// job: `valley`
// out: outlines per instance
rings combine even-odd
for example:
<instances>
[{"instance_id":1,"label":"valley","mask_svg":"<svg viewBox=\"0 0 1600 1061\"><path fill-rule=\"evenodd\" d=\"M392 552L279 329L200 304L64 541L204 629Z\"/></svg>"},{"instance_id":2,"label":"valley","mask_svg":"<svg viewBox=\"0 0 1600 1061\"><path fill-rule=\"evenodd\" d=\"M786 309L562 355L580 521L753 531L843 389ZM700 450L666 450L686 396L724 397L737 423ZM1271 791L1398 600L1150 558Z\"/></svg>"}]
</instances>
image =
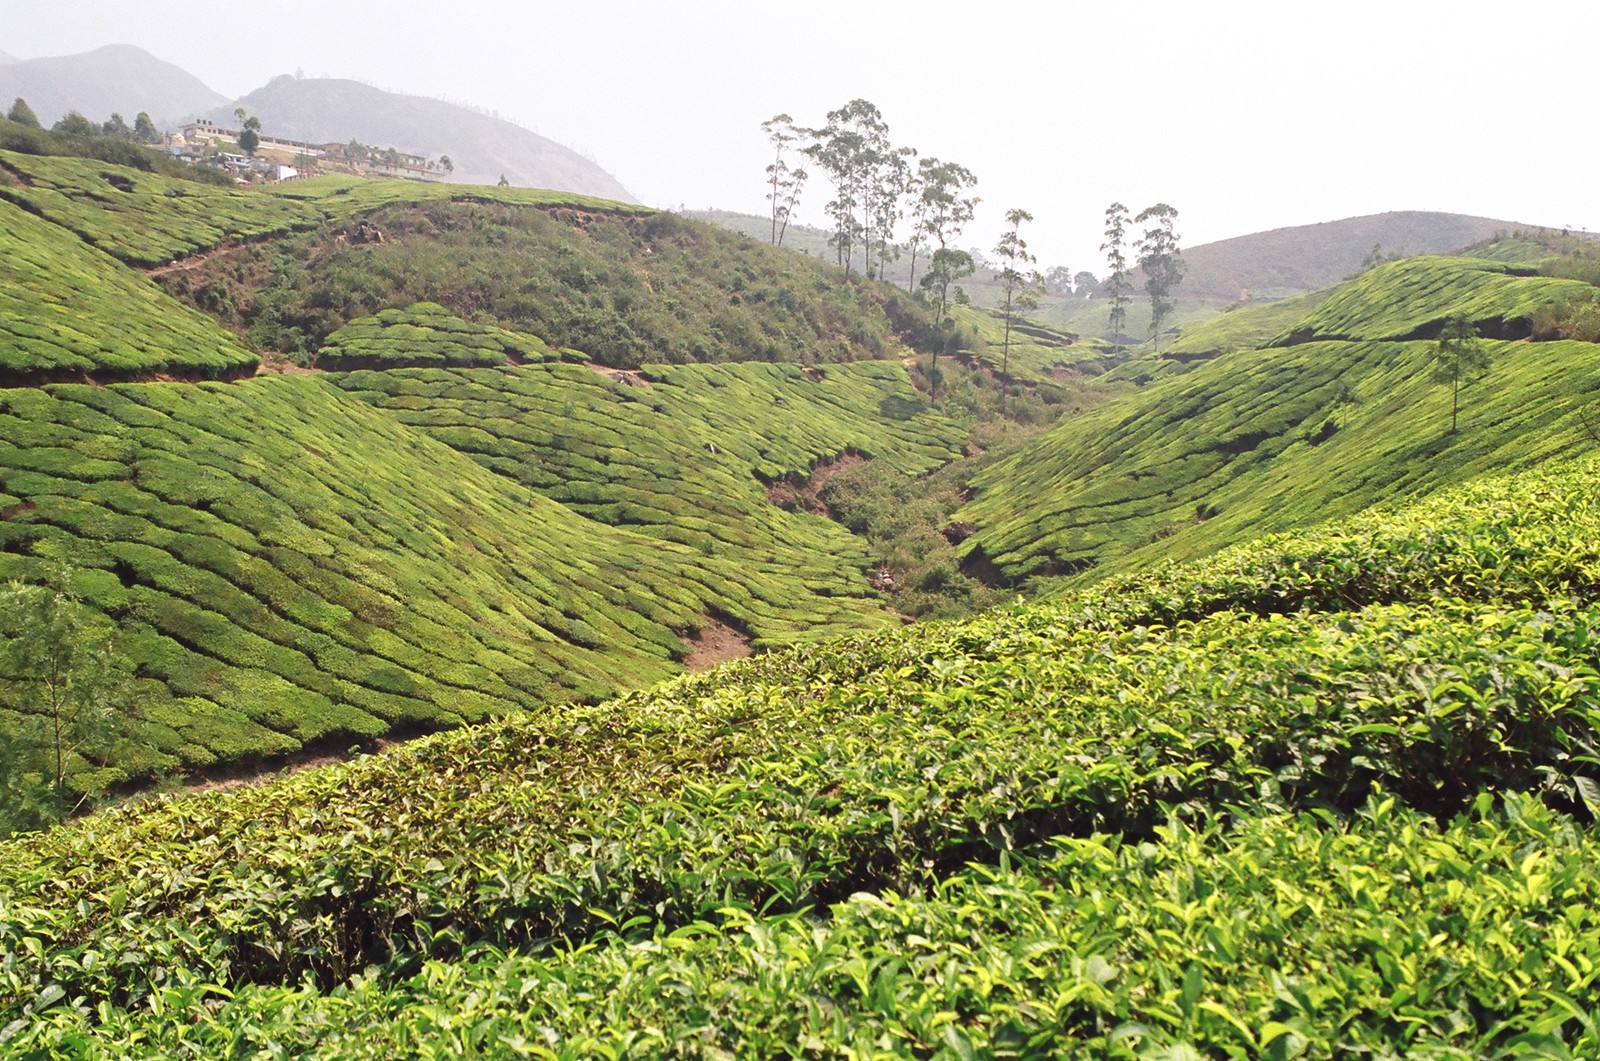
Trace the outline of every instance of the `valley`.
<instances>
[{"instance_id":1,"label":"valley","mask_svg":"<svg viewBox=\"0 0 1600 1061\"><path fill-rule=\"evenodd\" d=\"M1596 252L1588 242L1527 228L1324 276L1280 301L1196 300L1170 343L1115 343L1051 308L1004 323L981 295L939 317L929 299L687 216L574 192L328 177L259 189L83 156L0 149L0 828L0 1052L22 1057L402 1056L1323 1057L1593 1056L1600 947L1594 817L1600 798L1600 533L1594 449Z\"/></svg>"}]
</instances>

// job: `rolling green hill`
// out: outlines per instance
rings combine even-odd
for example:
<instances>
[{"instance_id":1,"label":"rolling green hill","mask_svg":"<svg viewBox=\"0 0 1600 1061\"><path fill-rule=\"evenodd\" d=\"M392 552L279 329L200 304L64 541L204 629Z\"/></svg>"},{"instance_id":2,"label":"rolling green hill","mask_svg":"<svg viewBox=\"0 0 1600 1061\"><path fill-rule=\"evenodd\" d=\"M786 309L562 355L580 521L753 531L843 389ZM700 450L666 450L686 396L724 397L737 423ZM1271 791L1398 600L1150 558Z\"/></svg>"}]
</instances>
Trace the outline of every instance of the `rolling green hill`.
<instances>
[{"instance_id":1,"label":"rolling green hill","mask_svg":"<svg viewBox=\"0 0 1600 1061\"><path fill-rule=\"evenodd\" d=\"M5 1042L21 1051L240 1054L285 1044L326 1057L373 1057L428 1049L552 1057L765 1051L798 1041L823 1054L867 1044L882 1057L1094 1052L1129 1059L1158 1049L1224 1055L1351 1052L1443 1057L1562 1042L1579 1057L1596 1045L1584 1001L1600 961L1594 833L1576 815L1596 782L1571 756L1595 740L1600 711L1593 591L1600 568L1592 461L1451 491L1430 501L984 617L780 652L599 705L523 715L239 792L163 798L0 847Z\"/></svg>"},{"instance_id":2,"label":"rolling green hill","mask_svg":"<svg viewBox=\"0 0 1600 1061\"><path fill-rule=\"evenodd\" d=\"M88 373L107 380L165 373L214 377L254 370L260 359L213 320L171 298L155 285L62 229L7 203L0 202L0 378L10 381L81 377Z\"/></svg>"},{"instance_id":3,"label":"rolling green hill","mask_svg":"<svg viewBox=\"0 0 1600 1061\"><path fill-rule=\"evenodd\" d=\"M1463 388L1464 413L1459 434L1449 435L1450 391L1431 382L1433 342L1376 341L1382 337L1435 333L1446 316L1464 313L1489 332L1524 332L1532 308L1588 284L1510 273L1502 266L1474 259L1418 258L1385 265L1293 309L1307 311L1276 340L1298 344L1235 349L1170 370L1144 357L1116 371L1120 378L1148 362L1147 385L1063 423L974 481L977 498L958 515L978 528L962 545L969 567L1012 580L1038 575L1098 576L1172 557L1196 556L1252 535L1302 526L1382 501L1413 498L1475 475L1537 466L1551 457L1589 444L1580 411L1596 392L1591 343L1487 341L1493 368ZM1281 311L1240 310L1239 340L1246 342L1289 319ZM1190 347L1224 346L1228 335L1213 321Z\"/></svg>"},{"instance_id":4,"label":"rolling green hill","mask_svg":"<svg viewBox=\"0 0 1600 1061\"><path fill-rule=\"evenodd\" d=\"M926 310L889 288L673 216L560 194L333 180L245 193L90 162L30 156L3 160L8 294L23 325L0 334L0 536L0 827L29 828L83 794L330 753L348 760L222 791L151 793L0 845L0 1053L28 1057L764 1056L949 1057L1588 1057L1600 1052L1600 848L1592 819L1600 802L1600 513L1592 423L1595 343L1519 339L1554 300L1584 303L1588 267L1536 268L1527 245L1395 263L1292 305L1235 310L1158 358L1133 358L1035 322L1020 328L1011 424L976 424L993 401L993 319L961 311L962 368L936 404L915 386L933 337ZM848 532L971 490L971 501L897 540L947 543L995 585L1069 575L1050 597L910 629L886 604L878 544ZM1459 432L1432 372L1438 328L1459 314L1489 333L1490 371L1467 381ZM732 636L761 652L708 673L681 674L699 642ZM72 695L88 687L114 709L108 729L75 726ZM950 461L1066 410L1058 425L1012 451ZM28 656L55 631L77 629L76 658ZM792 501L856 503L837 523ZM275 371L241 379L261 351Z\"/></svg>"},{"instance_id":5,"label":"rolling green hill","mask_svg":"<svg viewBox=\"0 0 1600 1061\"><path fill-rule=\"evenodd\" d=\"M658 376L661 398L630 413L636 391L577 366L490 371L270 377L230 386L134 385L2 392L6 443L0 451L0 577L40 579L50 558L76 565L75 591L122 626L119 649L137 669L140 709L120 737L77 754L70 772L83 790L146 777L151 771L238 761L597 696L666 676L689 651L683 639L716 616L766 640L889 623L864 580L869 557L840 527L771 507L753 475L805 474L813 462L848 451L892 451L908 470L926 470L950 453L954 429L921 409L898 366L833 367L833 383L790 385L785 398L799 445L779 427L751 436L735 402L713 403L692 380ZM773 402L767 366L719 369L714 384ZM905 409L882 428L869 421L883 405ZM560 504L523 483L530 460L540 469L531 479ZM467 452L518 478L506 478L468 458ZM27 710L14 686L9 710Z\"/></svg>"}]
</instances>

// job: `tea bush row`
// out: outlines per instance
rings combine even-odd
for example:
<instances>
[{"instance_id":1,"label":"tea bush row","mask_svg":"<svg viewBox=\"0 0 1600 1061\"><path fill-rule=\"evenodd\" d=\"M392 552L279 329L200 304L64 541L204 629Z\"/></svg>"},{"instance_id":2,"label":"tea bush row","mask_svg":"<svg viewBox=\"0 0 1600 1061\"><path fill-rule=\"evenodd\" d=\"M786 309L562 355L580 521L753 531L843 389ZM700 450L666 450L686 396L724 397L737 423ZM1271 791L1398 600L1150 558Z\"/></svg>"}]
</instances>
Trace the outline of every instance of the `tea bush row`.
<instances>
[{"instance_id":1,"label":"tea bush row","mask_svg":"<svg viewBox=\"0 0 1600 1061\"><path fill-rule=\"evenodd\" d=\"M859 893L824 910L768 915L737 911L679 926L654 921L614 927L582 946L539 955L480 948L460 962L432 961L398 984L364 977L330 994L308 987L169 987L135 1010L54 1008L8 1034L10 1049L43 1057L239 1057L308 1052L327 1058L446 1057L480 1053L529 1058L832 1055L877 1058L1214 1056L1219 1057L1583 1057L1600 1049L1592 997L1600 967L1596 837L1569 818L1516 796L1442 824L1378 795L1344 825L1313 814L1210 815L1170 821L1142 842L1107 835L1054 841L1039 857L957 873L926 893Z\"/></svg>"},{"instance_id":2,"label":"tea bush row","mask_svg":"<svg viewBox=\"0 0 1600 1061\"><path fill-rule=\"evenodd\" d=\"M991 862L1057 835L1148 835L1168 815L1241 802L1350 812L1381 786L1415 808L1449 818L1484 792L1543 792L1560 805L1577 805L1585 789L1599 687L1595 607L1558 593L1550 600L1460 601L1413 584L1405 601L1336 612L1220 613L1170 626L1087 622L1075 601L1026 606L964 622L780 652L594 707L526 715L232 796L181 799L105 814L0 851L8 1007L19 1014L42 998L133 1001L182 983L287 982L309 973L327 988L368 967L403 977L424 957L453 958L475 942L510 947L583 938L639 915L683 925L730 905L771 911L813 908L863 890L923 888L974 860Z\"/></svg>"},{"instance_id":3,"label":"tea bush row","mask_svg":"<svg viewBox=\"0 0 1600 1061\"><path fill-rule=\"evenodd\" d=\"M33 216L10 203L0 202L0 373L11 375L72 372L120 377L170 371L218 375L252 368L260 360L217 324L58 227Z\"/></svg>"}]
</instances>

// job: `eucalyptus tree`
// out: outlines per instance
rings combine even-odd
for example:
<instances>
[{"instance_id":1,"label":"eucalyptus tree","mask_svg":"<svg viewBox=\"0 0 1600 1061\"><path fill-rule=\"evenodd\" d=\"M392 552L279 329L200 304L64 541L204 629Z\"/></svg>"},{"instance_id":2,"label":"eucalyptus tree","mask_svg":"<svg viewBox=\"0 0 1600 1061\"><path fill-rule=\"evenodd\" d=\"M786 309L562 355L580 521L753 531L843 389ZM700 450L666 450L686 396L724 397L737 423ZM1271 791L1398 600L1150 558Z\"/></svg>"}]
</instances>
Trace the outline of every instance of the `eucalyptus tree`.
<instances>
[{"instance_id":1,"label":"eucalyptus tree","mask_svg":"<svg viewBox=\"0 0 1600 1061\"><path fill-rule=\"evenodd\" d=\"M803 150L825 172L836 192L825 208L835 229L829 240L835 247L840 264L849 275L856 243L864 245L864 272L870 277L874 224L881 224L890 210L882 206L887 184L898 177L904 164L890 145L887 126L880 111L866 99L856 99L827 114L827 125L812 132L814 138Z\"/></svg>"},{"instance_id":2,"label":"eucalyptus tree","mask_svg":"<svg viewBox=\"0 0 1600 1061\"><path fill-rule=\"evenodd\" d=\"M872 236L867 249L877 248L878 262L878 279L883 280L888 262L899 257L900 248L894 239L895 228L904 215L902 203L916 179L909 161L917 156L917 149L905 146L891 149L872 160L872 170L866 183L867 193L866 209ZM867 271L870 276L870 260Z\"/></svg>"},{"instance_id":3,"label":"eucalyptus tree","mask_svg":"<svg viewBox=\"0 0 1600 1061\"><path fill-rule=\"evenodd\" d=\"M1489 368L1490 362L1476 329L1466 317L1456 316L1447 320L1433 351L1434 363L1431 378L1433 382L1447 385L1452 388L1452 415L1450 435L1457 432L1460 387L1464 376L1469 372L1483 372Z\"/></svg>"},{"instance_id":4,"label":"eucalyptus tree","mask_svg":"<svg viewBox=\"0 0 1600 1061\"><path fill-rule=\"evenodd\" d=\"M912 255L908 292L915 290L915 272L918 249L935 242L939 249L947 249L949 244L959 237L965 226L973 217L979 197L964 194L976 186L976 179L971 171L956 163L948 163L932 157L919 159L916 175L913 182L911 249ZM945 299L941 294L941 315Z\"/></svg>"},{"instance_id":5,"label":"eucalyptus tree","mask_svg":"<svg viewBox=\"0 0 1600 1061\"><path fill-rule=\"evenodd\" d=\"M771 205L771 244L780 246L808 175L804 169L790 166L786 154L804 139L807 131L795 125L792 118L787 113L774 116L760 126L774 148L774 161L765 168L770 189L767 197Z\"/></svg>"},{"instance_id":6,"label":"eucalyptus tree","mask_svg":"<svg viewBox=\"0 0 1600 1061\"><path fill-rule=\"evenodd\" d=\"M1110 311L1108 321L1112 342L1120 345L1120 337L1125 333L1127 307L1131 288L1124 249L1128 219L1128 208L1119 202L1113 202L1105 211L1105 242L1099 248L1107 254L1108 275L1102 287L1110 302Z\"/></svg>"},{"instance_id":7,"label":"eucalyptus tree","mask_svg":"<svg viewBox=\"0 0 1600 1061\"><path fill-rule=\"evenodd\" d=\"M1006 212L1005 217L1008 229L1003 232L994 249L1003 296L1002 303L1004 330L999 411L1004 416L1009 385L1009 354L1010 338L1015 318L1036 307L1037 301L1034 293L1042 279L1034 268L1037 258L1028 252L1026 243L1019 234L1022 222L1034 220L1032 215L1023 209L1015 208Z\"/></svg>"},{"instance_id":8,"label":"eucalyptus tree","mask_svg":"<svg viewBox=\"0 0 1600 1061\"><path fill-rule=\"evenodd\" d=\"M1185 267L1181 257L1175 225L1178 212L1168 204L1158 203L1141 211L1133 222L1146 227L1136 244L1138 265L1145 275L1145 287L1151 302L1151 332L1155 347L1158 353L1162 326L1173 307L1173 292L1182 280Z\"/></svg>"}]
</instances>

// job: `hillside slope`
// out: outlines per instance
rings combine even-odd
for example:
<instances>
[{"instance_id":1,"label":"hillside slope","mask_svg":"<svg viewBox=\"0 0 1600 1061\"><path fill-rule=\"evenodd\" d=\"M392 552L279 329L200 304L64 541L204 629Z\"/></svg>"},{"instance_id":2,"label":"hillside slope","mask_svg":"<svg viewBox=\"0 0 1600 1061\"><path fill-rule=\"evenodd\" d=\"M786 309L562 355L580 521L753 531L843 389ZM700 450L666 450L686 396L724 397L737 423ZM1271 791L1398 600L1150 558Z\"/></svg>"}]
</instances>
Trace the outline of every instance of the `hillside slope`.
<instances>
[{"instance_id":1,"label":"hillside slope","mask_svg":"<svg viewBox=\"0 0 1600 1061\"><path fill-rule=\"evenodd\" d=\"M1183 249L1186 272L1179 292L1186 297L1238 300L1244 291L1256 298L1274 298L1323 288L1355 274L1375 246L1391 257L1448 253L1522 226L1515 222L1448 213L1424 211L1394 211L1308 225L1294 226L1241 236Z\"/></svg>"},{"instance_id":2,"label":"hillside slope","mask_svg":"<svg viewBox=\"0 0 1600 1061\"><path fill-rule=\"evenodd\" d=\"M452 181L494 185L503 174L512 185L578 193L625 202L635 202L631 194L600 165L566 147L511 122L440 100L385 91L357 81L325 78L300 78L284 75L233 102L210 109L204 116L226 125L233 123L233 109L240 106L262 119L264 134L319 143L357 141L380 148L393 146L405 152L431 157L448 155L455 165Z\"/></svg>"},{"instance_id":3,"label":"hillside slope","mask_svg":"<svg viewBox=\"0 0 1600 1061\"><path fill-rule=\"evenodd\" d=\"M199 1054L299 1046L322 1057L385 1057L431 1048L556 1057L777 1053L796 1041L823 1055L874 1043L869 1056L1273 1056L1273 1041L1314 1056L1497 1056L1536 1042L1587 1055L1600 1047L1582 1004L1600 961L1596 840L1577 793L1594 791L1593 765L1570 759L1600 734L1595 469L1588 461L1456 490L1415 507L1235 549L1213 560L973 619L786 651L599 705L507 720L237 793L166 798L0 847L1 1019L21 1050Z\"/></svg>"},{"instance_id":4,"label":"hillside slope","mask_svg":"<svg viewBox=\"0 0 1600 1061\"><path fill-rule=\"evenodd\" d=\"M137 112L148 112L159 126L172 126L192 115L221 105L227 99L178 66L131 45L109 45L84 53L0 63L0 95L9 103L18 96L25 99L43 124L47 126L74 110L99 123L114 112L122 114L130 126Z\"/></svg>"},{"instance_id":5,"label":"hillside slope","mask_svg":"<svg viewBox=\"0 0 1600 1061\"><path fill-rule=\"evenodd\" d=\"M1581 409L1600 389L1590 368L1598 351L1591 343L1485 341L1493 367L1464 385L1460 433L1450 435L1451 393L1432 381L1432 341L1380 341L1381 337L1435 335L1446 316L1463 313L1489 334L1524 334L1531 309L1566 294L1593 291L1581 282L1515 275L1504 265L1470 259L1425 257L1388 264L1340 287L1318 302L1278 340L1298 344L1229 350L1176 375L1153 372L1149 384L1061 425L973 482L978 497L958 515L978 528L962 547L972 567L1014 580L1031 574L1099 576L1167 557L1195 556L1252 535L1300 526L1382 501L1412 498L1473 475L1535 466L1552 456L1587 444Z\"/></svg>"}]
</instances>

